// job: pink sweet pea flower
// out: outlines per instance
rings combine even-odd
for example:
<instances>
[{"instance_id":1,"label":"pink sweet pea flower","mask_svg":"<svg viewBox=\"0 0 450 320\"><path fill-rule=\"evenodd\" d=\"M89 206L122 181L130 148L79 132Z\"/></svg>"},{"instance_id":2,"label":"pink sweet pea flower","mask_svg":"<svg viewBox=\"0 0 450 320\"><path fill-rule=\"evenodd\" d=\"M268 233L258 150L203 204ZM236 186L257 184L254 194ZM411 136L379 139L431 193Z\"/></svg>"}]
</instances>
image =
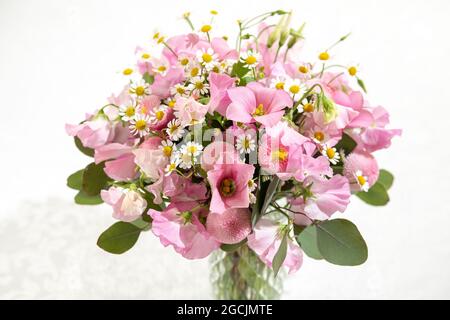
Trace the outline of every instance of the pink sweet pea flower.
<instances>
[{"instance_id":1,"label":"pink sweet pea flower","mask_svg":"<svg viewBox=\"0 0 450 320\"><path fill-rule=\"evenodd\" d=\"M231 101L228 95L227 90L232 87L234 87L235 79L225 74L219 74L212 71L209 76L210 92L209 112L212 114L215 110L225 117L227 108Z\"/></svg>"},{"instance_id":2,"label":"pink sweet pea flower","mask_svg":"<svg viewBox=\"0 0 450 320\"><path fill-rule=\"evenodd\" d=\"M125 190L121 188L116 187L112 187L107 190L101 190L101 196L102 200L113 207L113 217L117 219L122 221L129 222L133 221L140 217L147 207L147 203L145 199L137 192L133 190Z\"/></svg>"},{"instance_id":3,"label":"pink sweet pea flower","mask_svg":"<svg viewBox=\"0 0 450 320\"><path fill-rule=\"evenodd\" d=\"M231 102L226 112L226 117L231 120L239 122L250 123L257 121L267 127L273 126L280 121L284 113L284 108L292 106L292 100L286 92L279 90L267 88L258 83L251 83L244 87L239 87L228 89L228 94Z\"/></svg>"},{"instance_id":4,"label":"pink sweet pea flower","mask_svg":"<svg viewBox=\"0 0 450 320\"><path fill-rule=\"evenodd\" d=\"M261 218L254 228L253 233L248 236L248 245L268 267L272 267L273 260L281 244L283 231L282 233L281 230L284 226L278 224L266 218ZM288 237L288 245L287 254L282 266L289 268L289 273L294 273L301 267L303 260L303 254L299 246L292 241L290 237Z\"/></svg>"},{"instance_id":5,"label":"pink sweet pea flower","mask_svg":"<svg viewBox=\"0 0 450 320\"><path fill-rule=\"evenodd\" d=\"M152 231L156 236L160 238L160 242L165 246L171 245L179 253L184 257L188 259L200 259L206 257L220 246L220 243L213 239L207 232L204 226L199 220L200 210L190 211L199 205L195 202L185 202L181 203L171 203L165 210L161 212L150 209L149 214L152 218Z\"/></svg>"},{"instance_id":6,"label":"pink sweet pea flower","mask_svg":"<svg viewBox=\"0 0 450 320\"><path fill-rule=\"evenodd\" d=\"M224 164L233 164L242 163L236 150L232 144L227 142L222 141L218 140L220 141L215 141L206 146L202 154L201 161L202 168L206 171L214 169L214 165L219 163Z\"/></svg>"},{"instance_id":7,"label":"pink sweet pea flower","mask_svg":"<svg viewBox=\"0 0 450 320\"><path fill-rule=\"evenodd\" d=\"M239 56L238 52L234 49L230 48L226 40L225 39L216 37L217 38L213 38L211 42L211 46L215 53L217 53L219 60L236 60L240 57Z\"/></svg>"},{"instance_id":8,"label":"pink sweet pea flower","mask_svg":"<svg viewBox=\"0 0 450 320\"><path fill-rule=\"evenodd\" d=\"M174 108L175 112L175 116L181 121L182 126L195 125L193 124L199 123L203 121L208 110L208 106L200 103L191 97L187 98L182 97L177 99Z\"/></svg>"},{"instance_id":9,"label":"pink sweet pea flower","mask_svg":"<svg viewBox=\"0 0 450 320\"><path fill-rule=\"evenodd\" d=\"M298 169L294 175L294 178L298 181L302 182L305 178L310 176L317 177L326 176L331 177L333 173L330 163L327 157L321 155L316 157L313 157L317 151L316 144L311 142L307 142L303 144L304 153L300 154L300 159Z\"/></svg>"},{"instance_id":10,"label":"pink sweet pea flower","mask_svg":"<svg viewBox=\"0 0 450 320\"><path fill-rule=\"evenodd\" d=\"M150 86L152 93L158 96L162 99L168 98L170 95L170 88L179 83L184 79L184 70L181 68L170 68L165 75L160 74L156 74L153 84Z\"/></svg>"},{"instance_id":11,"label":"pink sweet pea flower","mask_svg":"<svg viewBox=\"0 0 450 320\"><path fill-rule=\"evenodd\" d=\"M94 158L96 164L105 161L105 167L104 171L109 177L115 180L122 181L132 180L136 178L138 174L136 169L136 165L134 161L135 157L132 151L133 147L117 143L112 143L100 147L95 150L95 154Z\"/></svg>"},{"instance_id":12,"label":"pink sweet pea flower","mask_svg":"<svg viewBox=\"0 0 450 320\"><path fill-rule=\"evenodd\" d=\"M336 77L338 75L330 72L325 72L321 78L320 82L325 91L332 99L335 103L345 107L349 107L356 110L360 110L363 106L364 100L362 93L358 91L353 90L349 85L345 76L344 75Z\"/></svg>"},{"instance_id":13,"label":"pink sweet pea flower","mask_svg":"<svg viewBox=\"0 0 450 320\"><path fill-rule=\"evenodd\" d=\"M71 136L77 136L85 147L94 149L104 145L113 140L114 136L114 129L110 122L103 118L96 118L98 119L86 121L79 125L66 124L66 132Z\"/></svg>"},{"instance_id":14,"label":"pink sweet pea flower","mask_svg":"<svg viewBox=\"0 0 450 320\"><path fill-rule=\"evenodd\" d=\"M135 162L147 176L155 181L159 179L164 169L168 163L168 159L167 158L159 147L161 144L162 138L155 136L149 138L142 144L136 149L132 151L135 156Z\"/></svg>"},{"instance_id":15,"label":"pink sweet pea flower","mask_svg":"<svg viewBox=\"0 0 450 320\"><path fill-rule=\"evenodd\" d=\"M213 170L208 171L207 176L211 187L212 195L210 206L210 211L214 212L221 213L230 208L247 208L249 205L249 192L248 183L253 177L254 169L255 169L253 165L241 163L242 164L215 164Z\"/></svg>"},{"instance_id":16,"label":"pink sweet pea flower","mask_svg":"<svg viewBox=\"0 0 450 320\"><path fill-rule=\"evenodd\" d=\"M206 224L207 230L216 240L222 243L229 244L239 243L249 235L252 229L251 226L251 213L249 209L245 208L232 208L234 209L229 209L221 213L216 213L212 212L208 215Z\"/></svg>"},{"instance_id":17,"label":"pink sweet pea flower","mask_svg":"<svg viewBox=\"0 0 450 320\"><path fill-rule=\"evenodd\" d=\"M351 194L348 179L340 175L336 175L329 179L314 177L309 177L304 180L304 186L309 189L311 195L306 197L306 202L303 197L292 199L291 198L292 210L306 215L311 219L317 219L324 220L329 218L334 212L344 212L350 201Z\"/></svg>"},{"instance_id":18,"label":"pink sweet pea flower","mask_svg":"<svg viewBox=\"0 0 450 320\"><path fill-rule=\"evenodd\" d=\"M347 156L344 160L344 169L343 173L346 176L350 183L351 191L356 192L370 188L378 179L379 172L379 168L376 159L370 154L366 152L360 151L356 151ZM366 182L368 185L364 186Z\"/></svg>"}]
</instances>

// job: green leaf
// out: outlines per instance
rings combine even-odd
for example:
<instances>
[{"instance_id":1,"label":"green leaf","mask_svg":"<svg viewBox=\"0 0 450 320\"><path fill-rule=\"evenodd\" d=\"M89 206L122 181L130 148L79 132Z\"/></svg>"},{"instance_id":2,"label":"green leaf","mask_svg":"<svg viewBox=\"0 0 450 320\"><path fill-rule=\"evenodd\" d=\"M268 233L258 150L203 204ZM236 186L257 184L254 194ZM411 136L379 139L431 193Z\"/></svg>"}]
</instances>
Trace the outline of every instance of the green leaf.
<instances>
[{"instance_id":1,"label":"green leaf","mask_svg":"<svg viewBox=\"0 0 450 320\"><path fill-rule=\"evenodd\" d=\"M244 63L241 61L237 61L233 66L231 74L232 77L237 77L241 79L245 77L250 70L249 68L245 67Z\"/></svg>"},{"instance_id":2,"label":"green leaf","mask_svg":"<svg viewBox=\"0 0 450 320\"><path fill-rule=\"evenodd\" d=\"M343 219L336 219L319 222L316 226L317 228L317 242L318 250L325 260L336 265L349 266L353 266L362 264L367 260L368 252L367 245L355 225L350 221Z\"/></svg>"},{"instance_id":3,"label":"green leaf","mask_svg":"<svg viewBox=\"0 0 450 320\"><path fill-rule=\"evenodd\" d=\"M109 178L104 171L104 164L103 162L99 164L92 163L87 166L84 171L83 176L82 189L87 195L94 196L100 194L100 192L107 184Z\"/></svg>"},{"instance_id":4,"label":"green leaf","mask_svg":"<svg viewBox=\"0 0 450 320\"><path fill-rule=\"evenodd\" d=\"M117 254L121 254L127 251L133 247L137 241L141 232L141 229L134 225L130 223L124 222L118 222L114 224L101 234L97 242L97 245L104 250L110 253Z\"/></svg>"},{"instance_id":5,"label":"green leaf","mask_svg":"<svg viewBox=\"0 0 450 320\"><path fill-rule=\"evenodd\" d=\"M392 185L394 180L394 176L388 171L384 169L381 169L379 172L379 176L377 182L378 182L383 185L386 190L388 190L390 189Z\"/></svg>"},{"instance_id":6,"label":"green leaf","mask_svg":"<svg viewBox=\"0 0 450 320\"><path fill-rule=\"evenodd\" d=\"M82 181L83 177L84 169L82 169L70 175L67 179L67 186L70 188L77 190L81 190L82 188Z\"/></svg>"},{"instance_id":7,"label":"green leaf","mask_svg":"<svg viewBox=\"0 0 450 320\"><path fill-rule=\"evenodd\" d=\"M279 248L273 259L272 264L272 268L275 274L275 276L277 275L286 257L287 253L287 243L288 233L285 233L282 240Z\"/></svg>"},{"instance_id":8,"label":"green leaf","mask_svg":"<svg viewBox=\"0 0 450 320\"><path fill-rule=\"evenodd\" d=\"M150 85L154 83L154 76L149 74L147 71L143 76L144 81L149 84L150 84Z\"/></svg>"},{"instance_id":9,"label":"green leaf","mask_svg":"<svg viewBox=\"0 0 450 320\"><path fill-rule=\"evenodd\" d=\"M264 214L272 201L273 197L276 192L281 181L277 176L274 176L270 182L270 183L265 194L265 196L263 204L260 211L263 215Z\"/></svg>"},{"instance_id":10,"label":"green leaf","mask_svg":"<svg viewBox=\"0 0 450 320\"><path fill-rule=\"evenodd\" d=\"M139 218L131 222L130 223L137 227L142 231L147 231L151 229L151 222L144 219L144 217L139 217ZM146 214L145 216L147 216Z\"/></svg>"},{"instance_id":11,"label":"green leaf","mask_svg":"<svg viewBox=\"0 0 450 320\"><path fill-rule=\"evenodd\" d=\"M94 157L95 152L94 151L94 150L90 148L84 147L81 141L78 137L74 137L75 144L78 149L84 154L90 157Z\"/></svg>"},{"instance_id":12,"label":"green leaf","mask_svg":"<svg viewBox=\"0 0 450 320\"><path fill-rule=\"evenodd\" d=\"M365 93L367 93L367 90L365 84L363 80L359 78L357 78L357 82L358 84Z\"/></svg>"},{"instance_id":13,"label":"green leaf","mask_svg":"<svg viewBox=\"0 0 450 320\"><path fill-rule=\"evenodd\" d=\"M264 214L268 207L278 186L280 182L279 178L276 177L272 180L268 180L263 182L260 175L258 181L259 188L256 195L256 201L252 208L252 225L254 226L262 215Z\"/></svg>"},{"instance_id":14,"label":"green leaf","mask_svg":"<svg viewBox=\"0 0 450 320\"><path fill-rule=\"evenodd\" d=\"M84 191L80 190L74 199L76 204L83 205L96 205L101 204L104 202L103 201L100 196L100 195L91 196L87 195Z\"/></svg>"},{"instance_id":15,"label":"green leaf","mask_svg":"<svg viewBox=\"0 0 450 320\"><path fill-rule=\"evenodd\" d=\"M357 194L355 195L368 204L375 206L382 206L386 205L389 201L389 196L384 186L380 182L376 182L368 191L369 192L363 192L363 191L356 193Z\"/></svg>"},{"instance_id":16,"label":"green leaf","mask_svg":"<svg viewBox=\"0 0 450 320\"><path fill-rule=\"evenodd\" d=\"M341 140L335 145L336 149L336 150L340 151L342 149L347 156L349 154L356 148L357 144L354 139L349 136L348 134L344 133L343 134Z\"/></svg>"},{"instance_id":17,"label":"green leaf","mask_svg":"<svg viewBox=\"0 0 450 320\"><path fill-rule=\"evenodd\" d=\"M318 248L317 241L317 228L315 225L311 225L307 227L297 236L297 241L305 253L310 257L314 259L319 260L323 259L323 257L320 252Z\"/></svg>"},{"instance_id":18,"label":"green leaf","mask_svg":"<svg viewBox=\"0 0 450 320\"><path fill-rule=\"evenodd\" d=\"M146 201L147 203L147 207L145 211L146 212L150 209L152 209L158 211L162 211L162 209L161 205L158 205L154 203L154 195L148 191L144 189L144 192L143 197Z\"/></svg>"},{"instance_id":19,"label":"green leaf","mask_svg":"<svg viewBox=\"0 0 450 320\"><path fill-rule=\"evenodd\" d=\"M223 244L219 247L224 251L227 252L231 252L236 250L246 243L247 243L247 239L245 239L240 242L235 244Z\"/></svg>"}]
</instances>

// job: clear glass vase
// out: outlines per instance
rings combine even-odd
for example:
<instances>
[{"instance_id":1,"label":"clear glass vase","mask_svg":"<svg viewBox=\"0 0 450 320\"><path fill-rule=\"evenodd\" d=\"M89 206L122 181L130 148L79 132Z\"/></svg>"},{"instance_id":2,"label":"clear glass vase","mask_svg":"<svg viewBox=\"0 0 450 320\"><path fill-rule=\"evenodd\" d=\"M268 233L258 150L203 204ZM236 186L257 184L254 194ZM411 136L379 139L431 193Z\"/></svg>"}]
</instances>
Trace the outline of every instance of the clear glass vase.
<instances>
[{"instance_id":1,"label":"clear glass vase","mask_svg":"<svg viewBox=\"0 0 450 320\"><path fill-rule=\"evenodd\" d=\"M211 255L210 262L210 277L213 288L213 292L216 299L227 300L250 300L279 299L282 293L284 274L280 270L279 274L275 277L274 272L263 263L254 252L244 245L232 252L226 252L221 250L217 250Z\"/></svg>"}]
</instances>

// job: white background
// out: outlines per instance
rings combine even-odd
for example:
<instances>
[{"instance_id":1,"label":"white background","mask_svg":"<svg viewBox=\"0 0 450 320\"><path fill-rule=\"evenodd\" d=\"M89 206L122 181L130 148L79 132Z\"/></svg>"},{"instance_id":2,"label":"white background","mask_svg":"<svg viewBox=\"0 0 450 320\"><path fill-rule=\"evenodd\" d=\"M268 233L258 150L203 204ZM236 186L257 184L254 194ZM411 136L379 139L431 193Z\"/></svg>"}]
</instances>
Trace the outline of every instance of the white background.
<instances>
[{"instance_id":1,"label":"white background","mask_svg":"<svg viewBox=\"0 0 450 320\"><path fill-rule=\"evenodd\" d=\"M355 198L344 216L356 223L369 245L369 260L363 266L350 268L338 267L306 258L302 270L287 279L284 298L358 298L394 299L411 298L450 298L450 179L449 112L450 2L446 0L412 1L349 1L305 1L301 0L279 1L135 1L84 1L56 0L34 1L0 0L0 263L0 298L210 298L207 261L189 261L175 254L172 249L163 247L151 233L144 233L134 249L120 257L105 254L95 246L97 235L113 222L108 206L80 207L72 204L73 191L65 187L66 176L84 166L90 160L77 152L70 138L65 135L64 123L77 123L85 113L103 105L107 96L120 87L119 71L133 63L134 46L149 44L151 35L156 27L169 36L189 30L179 16L188 10L197 24L207 21L209 9L220 11L215 28L219 35L235 36L235 20L280 8L295 10L293 22L297 26L307 20L305 56L322 50L351 30L353 35L334 52L343 63L360 62L371 101L384 105L391 113L392 126L405 129L403 137L395 140L391 149L377 153L380 165L396 175L389 205L382 208L369 207Z\"/></svg>"}]
</instances>

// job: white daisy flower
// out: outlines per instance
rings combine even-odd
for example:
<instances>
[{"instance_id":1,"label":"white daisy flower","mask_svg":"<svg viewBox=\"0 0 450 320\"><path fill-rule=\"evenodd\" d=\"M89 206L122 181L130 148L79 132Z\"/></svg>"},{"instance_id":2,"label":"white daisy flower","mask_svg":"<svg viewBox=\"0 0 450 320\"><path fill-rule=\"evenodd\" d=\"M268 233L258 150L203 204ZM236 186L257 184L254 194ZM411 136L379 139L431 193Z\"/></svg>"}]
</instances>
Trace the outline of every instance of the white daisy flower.
<instances>
[{"instance_id":1,"label":"white daisy flower","mask_svg":"<svg viewBox=\"0 0 450 320\"><path fill-rule=\"evenodd\" d=\"M248 184L249 191L252 192L256 190L257 186L256 182L252 179L253 180L249 180L247 186Z\"/></svg>"},{"instance_id":2,"label":"white daisy flower","mask_svg":"<svg viewBox=\"0 0 450 320\"><path fill-rule=\"evenodd\" d=\"M164 59L152 59L153 72L161 74L163 76L165 76L167 73L170 67L170 65L168 61Z\"/></svg>"},{"instance_id":3,"label":"white daisy flower","mask_svg":"<svg viewBox=\"0 0 450 320\"><path fill-rule=\"evenodd\" d=\"M191 62L191 58L186 55L179 55L178 58L178 65L182 68L186 70L187 69L188 69Z\"/></svg>"},{"instance_id":4,"label":"white daisy flower","mask_svg":"<svg viewBox=\"0 0 450 320\"><path fill-rule=\"evenodd\" d=\"M251 50L242 54L241 59L246 67L251 68L255 68L258 64L261 58L261 55L257 52Z\"/></svg>"},{"instance_id":5,"label":"white daisy flower","mask_svg":"<svg viewBox=\"0 0 450 320\"><path fill-rule=\"evenodd\" d=\"M297 109L299 113L310 113L314 111L315 110L314 103L313 101L308 101L307 99L303 99L301 103L297 106Z\"/></svg>"},{"instance_id":6,"label":"white daisy flower","mask_svg":"<svg viewBox=\"0 0 450 320\"><path fill-rule=\"evenodd\" d=\"M172 87L170 91L173 96L178 97L185 97L189 95L189 91L187 87L182 83L178 83L180 84L177 84L173 87Z\"/></svg>"},{"instance_id":7,"label":"white daisy flower","mask_svg":"<svg viewBox=\"0 0 450 320\"><path fill-rule=\"evenodd\" d=\"M142 79L138 81L131 84L130 87L129 92L134 95L137 97L135 98L142 98L147 95L150 95L151 92L148 84Z\"/></svg>"},{"instance_id":8,"label":"white daisy flower","mask_svg":"<svg viewBox=\"0 0 450 320\"><path fill-rule=\"evenodd\" d=\"M169 163L165 168L166 176L170 175L172 172L176 170L179 165L180 165L181 161L179 154L176 152L175 151L172 155L172 156Z\"/></svg>"},{"instance_id":9,"label":"white daisy flower","mask_svg":"<svg viewBox=\"0 0 450 320\"><path fill-rule=\"evenodd\" d=\"M129 104L121 105L119 108L119 115L123 121L128 121L132 120L135 116L137 107L135 105L134 101L130 101L130 103Z\"/></svg>"},{"instance_id":10,"label":"white daisy flower","mask_svg":"<svg viewBox=\"0 0 450 320\"><path fill-rule=\"evenodd\" d=\"M334 165L338 163L340 159L340 155L334 147L328 147L325 143L323 146L322 144L321 151L322 155L323 155L328 158L329 161Z\"/></svg>"},{"instance_id":11,"label":"white daisy flower","mask_svg":"<svg viewBox=\"0 0 450 320\"><path fill-rule=\"evenodd\" d=\"M160 105L159 107L154 109L150 111L150 116L149 114L150 121L152 124L156 124L160 121L163 120L167 112L168 108L166 105Z\"/></svg>"},{"instance_id":12,"label":"white daisy flower","mask_svg":"<svg viewBox=\"0 0 450 320\"><path fill-rule=\"evenodd\" d=\"M179 119L174 119L170 121L167 126L166 132L171 140L176 141L182 138L185 132L185 131Z\"/></svg>"},{"instance_id":13,"label":"white daisy flower","mask_svg":"<svg viewBox=\"0 0 450 320\"><path fill-rule=\"evenodd\" d=\"M148 116L146 115L142 115L138 114L131 120L130 125L130 129L132 134L138 135L142 137L149 133L150 129L149 128L150 120Z\"/></svg>"},{"instance_id":14,"label":"white daisy flower","mask_svg":"<svg viewBox=\"0 0 450 320\"><path fill-rule=\"evenodd\" d=\"M209 84L205 83L205 79L203 76L199 76L191 79L191 83L188 85L188 89L195 95L206 95L209 91Z\"/></svg>"},{"instance_id":15,"label":"white daisy flower","mask_svg":"<svg viewBox=\"0 0 450 320\"><path fill-rule=\"evenodd\" d=\"M186 70L185 73L186 78L191 78L196 77L201 75L202 70L201 65L200 65L197 63L191 63Z\"/></svg>"},{"instance_id":16,"label":"white daisy flower","mask_svg":"<svg viewBox=\"0 0 450 320\"><path fill-rule=\"evenodd\" d=\"M194 157L196 157L200 155L203 149L203 146L200 144L195 142L189 141L191 142L187 142L186 145L183 146L184 151L188 153L190 155Z\"/></svg>"},{"instance_id":17,"label":"white daisy flower","mask_svg":"<svg viewBox=\"0 0 450 320\"><path fill-rule=\"evenodd\" d=\"M300 82L300 79L288 79L290 80L285 83L284 90L288 93L293 96L294 101L298 101L303 95L306 91L306 86Z\"/></svg>"},{"instance_id":18,"label":"white daisy flower","mask_svg":"<svg viewBox=\"0 0 450 320\"><path fill-rule=\"evenodd\" d=\"M136 51L136 54L138 61L143 62L149 62L151 58L151 53L150 55L149 51L145 50L142 48L140 48L140 49Z\"/></svg>"},{"instance_id":19,"label":"white daisy flower","mask_svg":"<svg viewBox=\"0 0 450 320\"><path fill-rule=\"evenodd\" d=\"M312 65L308 63L303 63L299 65L298 69L299 73L306 76L306 75L310 74L310 73L312 69Z\"/></svg>"},{"instance_id":20,"label":"white daisy flower","mask_svg":"<svg viewBox=\"0 0 450 320\"><path fill-rule=\"evenodd\" d=\"M176 147L172 141L170 140L164 140L166 141L162 141L160 146L159 147L159 148L167 158L171 158L172 156L176 151Z\"/></svg>"},{"instance_id":21,"label":"white daisy flower","mask_svg":"<svg viewBox=\"0 0 450 320\"><path fill-rule=\"evenodd\" d=\"M245 153L249 153L255 150L256 148L256 143L254 138L249 134L242 134L237 137L236 146L236 147L240 154Z\"/></svg>"},{"instance_id":22,"label":"white daisy flower","mask_svg":"<svg viewBox=\"0 0 450 320\"><path fill-rule=\"evenodd\" d=\"M180 160L179 166L183 169L189 169L192 167L194 159L192 155L189 154L185 148L182 148L179 153L179 162Z\"/></svg>"},{"instance_id":23,"label":"white daisy flower","mask_svg":"<svg viewBox=\"0 0 450 320\"><path fill-rule=\"evenodd\" d=\"M213 65L209 71L211 72L220 73L228 73L231 65L233 64L228 60L224 60L220 62L216 61Z\"/></svg>"},{"instance_id":24,"label":"white daisy flower","mask_svg":"<svg viewBox=\"0 0 450 320\"><path fill-rule=\"evenodd\" d=\"M354 174L356 180L362 191L367 192L368 192L369 188L368 180L367 176L364 176L361 170L357 170Z\"/></svg>"},{"instance_id":25,"label":"white daisy flower","mask_svg":"<svg viewBox=\"0 0 450 320\"><path fill-rule=\"evenodd\" d=\"M276 77L271 80L270 87L279 90L283 90L285 89L286 81L287 80L286 77L285 77L280 76Z\"/></svg>"},{"instance_id":26,"label":"white daisy flower","mask_svg":"<svg viewBox=\"0 0 450 320\"><path fill-rule=\"evenodd\" d=\"M319 144L324 144L328 139L329 138L328 134L319 127L316 126L311 130L310 135L313 141Z\"/></svg>"},{"instance_id":27,"label":"white daisy flower","mask_svg":"<svg viewBox=\"0 0 450 320\"><path fill-rule=\"evenodd\" d=\"M218 58L218 56L211 47L207 49L198 50L196 54L197 59L199 63L203 65L207 70L210 70L214 65Z\"/></svg>"}]
</instances>

